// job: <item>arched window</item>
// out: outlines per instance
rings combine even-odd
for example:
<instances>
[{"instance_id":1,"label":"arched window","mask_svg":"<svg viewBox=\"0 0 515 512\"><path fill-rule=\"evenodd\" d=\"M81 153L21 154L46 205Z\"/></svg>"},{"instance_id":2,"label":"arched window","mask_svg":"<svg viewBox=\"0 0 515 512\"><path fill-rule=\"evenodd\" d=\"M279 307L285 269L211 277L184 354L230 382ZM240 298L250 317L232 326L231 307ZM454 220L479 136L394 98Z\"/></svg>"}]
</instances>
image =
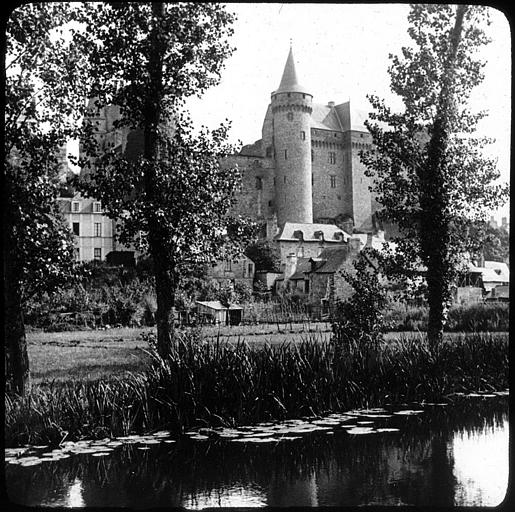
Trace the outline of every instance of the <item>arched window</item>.
<instances>
[{"instance_id":1,"label":"arched window","mask_svg":"<svg viewBox=\"0 0 515 512\"><path fill-rule=\"evenodd\" d=\"M256 180L255 185L257 190L262 190L262 178L260 177L256 177Z\"/></svg>"}]
</instances>

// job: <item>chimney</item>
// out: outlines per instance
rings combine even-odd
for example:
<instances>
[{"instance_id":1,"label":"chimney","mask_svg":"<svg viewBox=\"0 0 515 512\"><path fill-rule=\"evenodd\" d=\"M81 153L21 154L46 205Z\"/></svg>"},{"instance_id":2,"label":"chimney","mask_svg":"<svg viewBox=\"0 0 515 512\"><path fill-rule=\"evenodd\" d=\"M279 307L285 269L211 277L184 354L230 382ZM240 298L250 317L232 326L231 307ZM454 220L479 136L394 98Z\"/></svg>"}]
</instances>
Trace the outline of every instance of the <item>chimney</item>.
<instances>
[{"instance_id":1,"label":"chimney","mask_svg":"<svg viewBox=\"0 0 515 512\"><path fill-rule=\"evenodd\" d=\"M333 108L335 106L335 102L333 101L328 101L328 102L327 106L331 108Z\"/></svg>"},{"instance_id":2,"label":"chimney","mask_svg":"<svg viewBox=\"0 0 515 512\"><path fill-rule=\"evenodd\" d=\"M349 247L352 253L356 253L360 251L361 244L361 240L358 238L350 238L349 241Z\"/></svg>"},{"instance_id":3,"label":"chimney","mask_svg":"<svg viewBox=\"0 0 515 512\"><path fill-rule=\"evenodd\" d=\"M290 278L296 271L297 263L297 257L295 253L291 253L287 256L286 261L286 263L284 271L284 276L285 280Z\"/></svg>"}]
</instances>

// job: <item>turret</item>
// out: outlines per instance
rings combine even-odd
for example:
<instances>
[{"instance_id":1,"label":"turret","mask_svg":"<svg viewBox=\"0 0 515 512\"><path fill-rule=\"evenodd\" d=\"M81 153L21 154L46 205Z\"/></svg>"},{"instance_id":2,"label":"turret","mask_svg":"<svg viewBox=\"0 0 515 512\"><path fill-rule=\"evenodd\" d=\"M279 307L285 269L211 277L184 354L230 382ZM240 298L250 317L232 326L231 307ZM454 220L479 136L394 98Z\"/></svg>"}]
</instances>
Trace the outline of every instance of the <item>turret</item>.
<instances>
[{"instance_id":1,"label":"turret","mask_svg":"<svg viewBox=\"0 0 515 512\"><path fill-rule=\"evenodd\" d=\"M291 46L279 87L271 96L271 107L273 118L273 138L275 159L276 204L278 225L282 227L285 222L308 223L313 223L312 190L311 151L310 123L312 108L312 95L298 83Z\"/></svg>"}]
</instances>

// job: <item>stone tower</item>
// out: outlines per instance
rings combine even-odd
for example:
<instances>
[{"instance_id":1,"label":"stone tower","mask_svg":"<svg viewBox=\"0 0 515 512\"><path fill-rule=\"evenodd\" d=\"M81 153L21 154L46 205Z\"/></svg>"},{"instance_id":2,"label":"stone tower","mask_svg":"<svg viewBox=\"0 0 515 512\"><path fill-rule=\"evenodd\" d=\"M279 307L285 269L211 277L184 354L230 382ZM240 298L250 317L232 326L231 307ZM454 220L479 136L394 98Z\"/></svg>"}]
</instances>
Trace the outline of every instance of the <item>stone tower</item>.
<instances>
[{"instance_id":1,"label":"stone tower","mask_svg":"<svg viewBox=\"0 0 515 512\"><path fill-rule=\"evenodd\" d=\"M277 224L282 227L285 222L306 223L313 223L312 182L311 159L311 135L310 122L312 110L312 95L305 90L298 82L291 46L279 87L271 96L271 107L273 119L273 142L275 161L275 199L277 215Z\"/></svg>"}]
</instances>

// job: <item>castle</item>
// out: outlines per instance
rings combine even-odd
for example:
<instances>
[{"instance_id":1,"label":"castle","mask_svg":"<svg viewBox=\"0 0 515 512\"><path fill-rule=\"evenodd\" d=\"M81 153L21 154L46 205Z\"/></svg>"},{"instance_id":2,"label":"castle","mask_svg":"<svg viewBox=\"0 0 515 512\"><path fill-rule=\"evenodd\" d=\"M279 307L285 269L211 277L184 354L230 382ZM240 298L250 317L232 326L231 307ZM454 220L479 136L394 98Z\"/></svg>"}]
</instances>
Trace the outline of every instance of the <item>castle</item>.
<instances>
[{"instance_id":1,"label":"castle","mask_svg":"<svg viewBox=\"0 0 515 512\"><path fill-rule=\"evenodd\" d=\"M272 93L263 124L261 140L243 147L239 154L228 157L222 164L228 166L238 165L243 172L243 182L234 213L249 217L262 226L261 236L274 240L279 245L283 263L292 252L299 257L316 257L326 248L346 245L353 230L364 233L375 231L374 214L377 206L369 189L370 180L365 174L359 156L361 150L370 148L371 138L364 125L366 113L351 108L350 101L336 105L333 101L326 104L314 103L312 94L299 83L291 46L279 87ZM101 205L92 200L78 196L62 199L62 209L77 237L77 260L102 259L111 251L121 250L113 240L114 223L101 214ZM119 116L119 107L112 105L102 109L93 120L97 125L98 137L104 147L110 147L130 158L136 158L143 151L143 138L140 131L115 128L113 123Z\"/></svg>"},{"instance_id":2,"label":"castle","mask_svg":"<svg viewBox=\"0 0 515 512\"><path fill-rule=\"evenodd\" d=\"M374 214L377 208L369 188L371 181L365 174L359 156L361 150L370 148L371 137L364 125L366 113L352 108L350 101L338 105L331 101L326 104L313 103L313 94L299 83L295 65L291 46L279 87L272 94L262 127L262 138L254 143L243 147L240 153L229 158L226 165L237 164L243 171L243 185L237 207L238 213L251 217L263 226L263 235L274 239L284 228L286 223L311 224L337 225L349 234L353 231L370 232L374 230Z\"/></svg>"}]
</instances>

